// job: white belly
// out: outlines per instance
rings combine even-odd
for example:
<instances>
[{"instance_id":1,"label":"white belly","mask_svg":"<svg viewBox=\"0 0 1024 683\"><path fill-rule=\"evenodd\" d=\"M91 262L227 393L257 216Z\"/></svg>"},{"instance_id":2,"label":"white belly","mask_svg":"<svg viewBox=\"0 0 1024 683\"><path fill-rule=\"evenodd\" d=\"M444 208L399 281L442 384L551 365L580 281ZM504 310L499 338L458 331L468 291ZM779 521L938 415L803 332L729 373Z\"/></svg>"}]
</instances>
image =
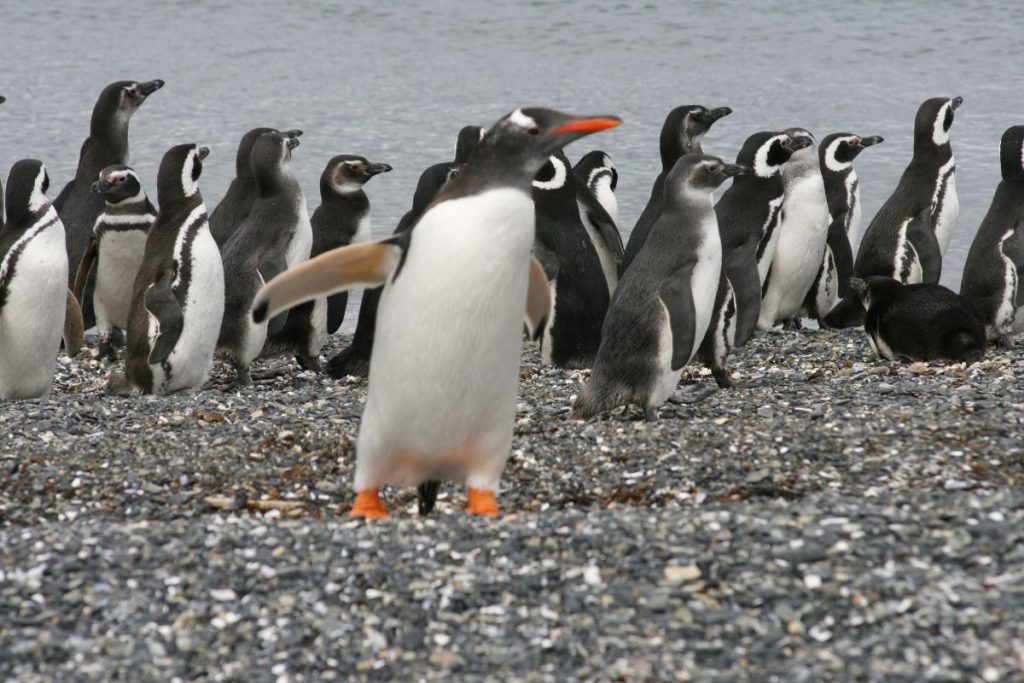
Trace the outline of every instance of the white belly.
<instances>
[{"instance_id":1,"label":"white belly","mask_svg":"<svg viewBox=\"0 0 1024 683\"><path fill-rule=\"evenodd\" d=\"M647 403L648 407L657 407L661 405L673 394L681 376L682 369L672 370L673 342L669 313L663 302L659 298L659 333L658 352L656 362L656 379ZM700 337L695 340L695 348L699 347Z\"/></svg>"},{"instance_id":2,"label":"white belly","mask_svg":"<svg viewBox=\"0 0 1024 683\"><path fill-rule=\"evenodd\" d=\"M355 489L374 488L386 482L413 485L431 477L465 479L468 487L495 489L511 445L530 254L534 236L534 208L529 194L502 188L440 204L431 209L417 225L401 274L385 288L380 302L367 399L358 438Z\"/></svg>"},{"instance_id":3,"label":"white belly","mask_svg":"<svg viewBox=\"0 0 1024 683\"><path fill-rule=\"evenodd\" d=\"M100 239L96 270L94 298L93 299L97 322L97 329L102 334L109 334L113 327L126 329L135 277L143 258L147 234L140 230L129 231L108 231L103 233Z\"/></svg>"},{"instance_id":4,"label":"white belly","mask_svg":"<svg viewBox=\"0 0 1024 683\"><path fill-rule=\"evenodd\" d=\"M956 182L955 171L951 170L954 166L954 160L952 157L940 171L940 179L948 173L945 185L945 191L942 205L935 219L935 231L941 254L944 256L951 239L957 223L959 212L959 202L956 190ZM936 200L938 197L938 190L936 190Z\"/></svg>"},{"instance_id":5,"label":"white belly","mask_svg":"<svg viewBox=\"0 0 1024 683\"><path fill-rule=\"evenodd\" d=\"M687 362L692 360L699 348L711 323L718 286L720 281L723 255L717 221L712 210L709 219L704 222L701 228L702 240L698 253L698 259L691 277L691 288L695 312L694 344Z\"/></svg>"},{"instance_id":6,"label":"white belly","mask_svg":"<svg viewBox=\"0 0 1024 683\"><path fill-rule=\"evenodd\" d=\"M593 189L595 197L611 218L614 223L618 226L618 207L617 198L613 189L609 181L604 181L596 184Z\"/></svg>"},{"instance_id":7,"label":"white belly","mask_svg":"<svg viewBox=\"0 0 1024 683\"><path fill-rule=\"evenodd\" d=\"M1003 278L1004 286L996 312L994 321L986 325L986 335L988 340L994 340L1013 333L1019 310L1015 305L1017 290L1019 285L1016 266L1012 260L1003 252L1003 244L1014 235L1014 230L1011 229L1004 234L998 245L999 254L1003 269Z\"/></svg>"},{"instance_id":8,"label":"white belly","mask_svg":"<svg viewBox=\"0 0 1024 683\"><path fill-rule=\"evenodd\" d=\"M816 299L816 309L819 316L824 316L838 302L838 274L837 269L832 251L827 246L823 257L822 272L815 295Z\"/></svg>"},{"instance_id":9,"label":"white belly","mask_svg":"<svg viewBox=\"0 0 1024 683\"><path fill-rule=\"evenodd\" d=\"M369 213L361 218L351 241L350 244L356 244L369 241L372 236L372 227Z\"/></svg>"},{"instance_id":10,"label":"white belly","mask_svg":"<svg viewBox=\"0 0 1024 683\"><path fill-rule=\"evenodd\" d=\"M287 265L290 268L309 259L313 242L313 234L305 200L302 195L298 212L298 219L295 232L290 242L286 256Z\"/></svg>"},{"instance_id":11,"label":"white belly","mask_svg":"<svg viewBox=\"0 0 1024 683\"><path fill-rule=\"evenodd\" d=\"M15 276L10 281L7 300L0 314L0 399L19 399L40 397L48 394L52 383L64 323L68 269L63 224L55 219L52 224L32 236L27 241L17 263Z\"/></svg>"}]
</instances>

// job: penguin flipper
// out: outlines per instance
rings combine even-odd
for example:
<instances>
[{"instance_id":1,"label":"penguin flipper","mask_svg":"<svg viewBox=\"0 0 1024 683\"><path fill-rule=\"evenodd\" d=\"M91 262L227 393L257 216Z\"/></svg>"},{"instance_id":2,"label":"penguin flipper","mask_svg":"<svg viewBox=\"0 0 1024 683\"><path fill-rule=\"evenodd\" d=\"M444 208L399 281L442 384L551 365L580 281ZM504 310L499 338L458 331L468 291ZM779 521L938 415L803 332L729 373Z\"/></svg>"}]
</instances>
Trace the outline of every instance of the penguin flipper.
<instances>
[{"instance_id":1,"label":"penguin flipper","mask_svg":"<svg viewBox=\"0 0 1024 683\"><path fill-rule=\"evenodd\" d=\"M80 304L83 304L83 296L89 274L95 262L98 252L98 242L95 238L91 238L88 246L81 260L78 268L76 272L72 294Z\"/></svg>"},{"instance_id":2,"label":"penguin flipper","mask_svg":"<svg viewBox=\"0 0 1024 683\"><path fill-rule=\"evenodd\" d=\"M1019 220L1014 229L1014 234L1003 242L1002 251L1005 256L1010 259L1015 266L1017 274L1017 290L1015 294L1014 306L1019 307L1024 306L1024 220Z\"/></svg>"},{"instance_id":3,"label":"penguin flipper","mask_svg":"<svg viewBox=\"0 0 1024 683\"><path fill-rule=\"evenodd\" d=\"M351 245L331 250L285 271L263 286L253 301L253 319L257 324L282 311L320 296L333 294L357 287L371 287L383 284L400 270L409 242L410 232L382 240Z\"/></svg>"},{"instance_id":4,"label":"penguin flipper","mask_svg":"<svg viewBox=\"0 0 1024 683\"><path fill-rule=\"evenodd\" d=\"M621 236L613 220L595 199L592 204L588 201L584 209L591 224L597 229L617 263L621 263L624 252L624 247Z\"/></svg>"},{"instance_id":5,"label":"penguin flipper","mask_svg":"<svg viewBox=\"0 0 1024 683\"><path fill-rule=\"evenodd\" d=\"M692 266L688 265L675 271L662 285L658 296L668 312L673 348L671 366L673 370L680 370L692 357L696 342L694 329L696 313L691 286Z\"/></svg>"},{"instance_id":6,"label":"penguin flipper","mask_svg":"<svg viewBox=\"0 0 1024 683\"><path fill-rule=\"evenodd\" d=\"M930 217L930 208L925 208L911 219L906 229L907 238L912 244L917 254L922 272L922 282L928 284L938 284L941 275L942 255Z\"/></svg>"},{"instance_id":7,"label":"penguin flipper","mask_svg":"<svg viewBox=\"0 0 1024 683\"><path fill-rule=\"evenodd\" d=\"M166 268L146 290L144 298L145 309L158 320L159 330L148 358L148 364L155 365L165 362L173 350L181 334L184 320L183 313L172 287L172 283L176 275L176 268Z\"/></svg>"},{"instance_id":8,"label":"penguin flipper","mask_svg":"<svg viewBox=\"0 0 1024 683\"><path fill-rule=\"evenodd\" d=\"M74 357L81 349L84 338L84 319L78 299L70 289L66 292L66 309L63 336L65 351L69 357Z\"/></svg>"},{"instance_id":9,"label":"penguin flipper","mask_svg":"<svg viewBox=\"0 0 1024 683\"><path fill-rule=\"evenodd\" d=\"M550 314L551 306L551 291L546 273L542 264L535 256L530 256L529 279L526 307L526 321L530 339L535 341L542 334Z\"/></svg>"},{"instance_id":10,"label":"penguin flipper","mask_svg":"<svg viewBox=\"0 0 1024 683\"><path fill-rule=\"evenodd\" d=\"M833 261L835 265L838 282L838 297L844 297L849 289L849 281L854 271L854 261L852 249L849 238L846 233L844 216L840 215L833 222L829 229L829 235L828 244L831 249Z\"/></svg>"}]
</instances>

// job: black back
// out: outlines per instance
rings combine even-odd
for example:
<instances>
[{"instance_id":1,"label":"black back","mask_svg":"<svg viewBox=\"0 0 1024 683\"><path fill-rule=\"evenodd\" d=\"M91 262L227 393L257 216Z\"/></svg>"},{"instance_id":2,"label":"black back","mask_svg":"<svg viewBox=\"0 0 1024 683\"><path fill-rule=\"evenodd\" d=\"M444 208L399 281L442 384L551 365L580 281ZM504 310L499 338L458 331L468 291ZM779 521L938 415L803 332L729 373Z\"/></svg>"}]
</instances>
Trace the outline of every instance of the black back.
<instances>
[{"instance_id":1,"label":"black back","mask_svg":"<svg viewBox=\"0 0 1024 683\"><path fill-rule=\"evenodd\" d=\"M257 140L265 133L272 132L277 129L263 127L258 127L247 132L241 137L236 156L236 174L223 198L210 215L210 228L217 245L222 248L234 231L247 217L258 194L256 182L251 165L252 150Z\"/></svg>"}]
</instances>

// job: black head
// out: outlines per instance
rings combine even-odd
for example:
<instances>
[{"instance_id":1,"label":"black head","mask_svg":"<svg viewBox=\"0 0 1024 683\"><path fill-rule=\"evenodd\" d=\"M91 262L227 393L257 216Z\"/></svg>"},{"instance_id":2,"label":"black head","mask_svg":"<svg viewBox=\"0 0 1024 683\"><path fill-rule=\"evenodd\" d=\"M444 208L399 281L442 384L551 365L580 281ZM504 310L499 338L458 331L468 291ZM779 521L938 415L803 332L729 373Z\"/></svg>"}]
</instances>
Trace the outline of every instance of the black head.
<instances>
[{"instance_id":1,"label":"black head","mask_svg":"<svg viewBox=\"0 0 1024 683\"><path fill-rule=\"evenodd\" d=\"M442 190L450 182L458 175L461 166L452 162L443 162L431 166L424 170L418 180L412 203L412 211L418 216Z\"/></svg>"},{"instance_id":2,"label":"black head","mask_svg":"<svg viewBox=\"0 0 1024 683\"><path fill-rule=\"evenodd\" d=\"M203 160L209 155L209 148L192 144L182 144L170 148L163 157L158 173L158 198L161 209L174 203L197 196L199 191L198 181L202 172Z\"/></svg>"},{"instance_id":3,"label":"black head","mask_svg":"<svg viewBox=\"0 0 1024 683\"><path fill-rule=\"evenodd\" d=\"M599 150L594 150L584 155L573 168L575 174L589 186L595 184L598 179L605 177L609 179L610 187L613 191L617 189L618 177L618 172L609 155Z\"/></svg>"},{"instance_id":4,"label":"black head","mask_svg":"<svg viewBox=\"0 0 1024 683\"><path fill-rule=\"evenodd\" d=\"M1024 126L1014 126L1007 129L1002 135L1000 153L1002 176L1003 180L1024 180Z\"/></svg>"},{"instance_id":5,"label":"black head","mask_svg":"<svg viewBox=\"0 0 1024 683\"><path fill-rule=\"evenodd\" d=\"M321 193L324 198L332 194L341 195L360 191L365 183L377 174L389 172L393 169L389 164L371 162L363 156L343 154L333 157L327 164L321 176Z\"/></svg>"},{"instance_id":6,"label":"black head","mask_svg":"<svg viewBox=\"0 0 1024 683\"><path fill-rule=\"evenodd\" d=\"M700 105L683 105L672 110L667 116L661 132L660 143L663 165L670 166L683 154L701 151L701 139L716 121L732 112L731 108L725 107L710 109Z\"/></svg>"},{"instance_id":7,"label":"black head","mask_svg":"<svg viewBox=\"0 0 1024 683\"><path fill-rule=\"evenodd\" d=\"M106 86L99 96L93 111L93 125L105 125L107 120L111 117L126 121L150 95L164 86L164 80L154 80L149 82L126 81L119 81Z\"/></svg>"},{"instance_id":8,"label":"black head","mask_svg":"<svg viewBox=\"0 0 1024 683\"><path fill-rule=\"evenodd\" d=\"M525 108L515 110L498 120L485 134L467 162L466 171L457 178L459 185L468 177L475 183L498 183L506 185L527 186L550 156L571 142L589 134L615 127L621 123L620 118L609 116L575 116L544 108Z\"/></svg>"},{"instance_id":9,"label":"black head","mask_svg":"<svg viewBox=\"0 0 1024 683\"><path fill-rule=\"evenodd\" d=\"M276 132L276 129L267 127L259 127L250 130L242 136L238 148L236 158L236 177L243 179L253 179L251 165L252 150L256 142L263 134L271 132Z\"/></svg>"},{"instance_id":10,"label":"black head","mask_svg":"<svg viewBox=\"0 0 1024 683\"><path fill-rule=\"evenodd\" d=\"M807 146L809 142L800 138L795 139L783 132L759 132L748 137L741 148L737 156L737 163L752 168L751 176L764 179L771 178L779 174L783 166L790 158L793 152Z\"/></svg>"},{"instance_id":11,"label":"black head","mask_svg":"<svg viewBox=\"0 0 1024 683\"><path fill-rule=\"evenodd\" d=\"M958 96L953 98L932 98L927 100L920 105L915 120L915 149L923 149L948 146L950 139L950 131L953 123L955 110L962 104L963 98Z\"/></svg>"},{"instance_id":12,"label":"black head","mask_svg":"<svg viewBox=\"0 0 1024 683\"><path fill-rule=\"evenodd\" d=\"M19 224L28 223L33 216L48 206L49 202L45 195L49 186L49 179L45 167L41 161L34 159L25 159L17 162L12 166L8 175L6 193L7 224Z\"/></svg>"},{"instance_id":13,"label":"black head","mask_svg":"<svg viewBox=\"0 0 1024 683\"><path fill-rule=\"evenodd\" d=\"M470 125L462 128L457 137L454 155L454 162L458 164L464 164L469 158L472 152L480 142L486 132L485 128L478 126Z\"/></svg>"},{"instance_id":14,"label":"black head","mask_svg":"<svg viewBox=\"0 0 1024 683\"><path fill-rule=\"evenodd\" d=\"M665 191L679 197L692 193L700 193L705 200L709 194L729 178L749 174L751 171L750 167L740 164L729 164L717 157L700 154L685 154L676 162L666 179Z\"/></svg>"},{"instance_id":15,"label":"black head","mask_svg":"<svg viewBox=\"0 0 1024 683\"><path fill-rule=\"evenodd\" d=\"M125 165L114 165L104 168L99 174L99 179L92 184L91 188L93 192L102 195L108 204L118 204L126 202L134 202L145 201L146 197L138 174L131 168Z\"/></svg>"},{"instance_id":16,"label":"black head","mask_svg":"<svg viewBox=\"0 0 1024 683\"><path fill-rule=\"evenodd\" d=\"M883 138L879 136L867 137L862 137L849 133L832 133L824 137L819 146L819 159L822 170L840 173L850 168L854 159L867 147L883 142Z\"/></svg>"},{"instance_id":17,"label":"black head","mask_svg":"<svg viewBox=\"0 0 1024 683\"><path fill-rule=\"evenodd\" d=\"M894 278L883 276L871 276L864 279L854 277L849 280L850 289L858 296L865 310L869 310L872 304L888 299L904 285Z\"/></svg>"}]
</instances>

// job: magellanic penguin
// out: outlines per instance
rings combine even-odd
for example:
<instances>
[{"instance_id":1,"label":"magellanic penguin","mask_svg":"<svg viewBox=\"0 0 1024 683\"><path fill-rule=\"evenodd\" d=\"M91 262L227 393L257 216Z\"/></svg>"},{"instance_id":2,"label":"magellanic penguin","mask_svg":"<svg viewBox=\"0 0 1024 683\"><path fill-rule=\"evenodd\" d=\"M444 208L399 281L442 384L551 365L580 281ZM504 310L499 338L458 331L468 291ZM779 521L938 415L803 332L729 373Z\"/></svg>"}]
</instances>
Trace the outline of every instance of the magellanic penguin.
<instances>
[{"instance_id":1,"label":"magellanic penguin","mask_svg":"<svg viewBox=\"0 0 1024 683\"><path fill-rule=\"evenodd\" d=\"M825 252L817 274L805 297L801 315L821 321L841 297L846 295L853 270L853 253L851 244L860 237L861 211L858 175L852 161L867 147L883 142L881 136L863 137L848 133L833 133L824 137L819 146L819 165L823 180L831 221L828 228Z\"/></svg>"},{"instance_id":2,"label":"magellanic penguin","mask_svg":"<svg viewBox=\"0 0 1024 683\"><path fill-rule=\"evenodd\" d=\"M784 196L773 255L762 287L763 291L757 326L762 330L771 330L777 323L787 321L798 315L806 295L814 280L824 256L830 218L824 183L820 169L817 144L812 134L801 128L792 128L785 131L793 140L806 139L808 144L792 154L782 171Z\"/></svg>"},{"instance_id":3,"label":"magellanic penguin","mask_svg":"<svg viewBox=\"0 0 1024 683\"><path fill-rule=\"evenodd\" d=\"M524 308L532 331L541 327L549 306L547 281L539 264L530 258L536 222L530 184L550 155L575 138L619 124L614 117L575 117L545 109L515 109L491 127L463 169L437 197L410 232L383 240L330 251L272 280L256 297L254 316L259 322L298 302L354 286L383 284L365 408L358 435L355 477L356 500L351 516L375 518L388 514L377 492L386 483L415 486L437 479L458 479L467 482L470 514L497 514L495 495L512 441Z\"/></svg>"},{"instance_id":4,"label":"magellanic penguin","mask_svg":"<svg viewBox=\"0 0 1024 683\"><path fill-rule=\"evenodd\" d=\"M949 241L959 213L959 206L955 186L955 164L950 143L950 133L955 111L962 103L962 97L929 99L920 105L915 121L913 157L893 193L878 211L865 232L856 255L853 274L862 279L875 275L891 277L905 283L936 283L940 280L942 255ZM825 317L824 323L831 327L850 327L862 324L864 311L859 298L849 293Z\"/></svg>"},{"instance_id":5,"label":"magellanic penguin","mask_svg":"<svg viewBox=\"0 0 1024 683\"><path fill-rule=\"evenodd\" d=\"M723 163L719 158L696 154L683 155L665 179L662 210L634 262L624 275L604 322L601 344L592 372L573 408L574 416L585 419L620 406L636 405L644 409L647 419L656 419L658 407L673 394L684 366L695 356L710 324L721 275L722 247L711 192L729 177L741 175L748 169L741 166Z\"/></svg>"},{"instance_id":6,"label":"magellanic penguin","mask_svg":"<svg viewBox=\"0 0 1024 683\"><path fill-rule=\"evenodd\" d=\"M618 282L624 247L616 223L617 209L614 188L617 184L617 172L610 158L604 152L592 151L586 155L572 169L581 219L600 261L610 296L614 291Z\"/></svg>"},{"instance_id":7,"label":"magellanic penguin","mask_svg":"<svg viewBox=\"0 0 1024 683\"><path fill-rule=\"evenodd\" d=\"M165 81L153 80L147 82L119 81L105 87L96 102L92 113L89 136L82 145L75 178L66 185L53 203L65 227L70 272L68 285L72 286L79 264L91 241L96 220L103 211L105 202L102 197L92 191L92 185L104 168L113 165L125 165L129 163L129 123L132 116L151 94L163 87ZM82 305L86 325L91 327L94 321L92 310L92 281L86 285Z\"/></svg>"},{"instance_id":8,"label":"magellanic penguin","mask_svg":"<svg viewBox=\"0 0 1024 683\"><path fill-rule=\"evenodd\" d=\"M292 252L298 233L311 230L304 197L289 167L292 151L299 143L299 139L276 131L261 135L252 149L252 163L258 190L258 196L248 216L237 228L222 249L225 284L225 307L216 352L230 362L236 371L239 384L251 384L250 363L262 354L268 337L280 331L285 324L287 315L279 316L269 322L254 323L251 314L251 303L262 285L289 268L308 259L311 247L307 246L302 254L297 256ZM326 300L316 301L321 316L326 316ZM321 320L322 336L316 351L326 338L326 322ZM315 355L306 364L315 362Z\"/></svg>"},{"instance_id":9,"label":"magellanic penguin","mask_svg":"<svg viewBox=\"0 0 1024 683\"><path fill-rule=\"evenodd\" d=\"M209 149L189 143L169 148L161 161L157 183L159 210L148 234L142 263L135 279L128 323L125 363L127 383L146 393L162 393L201 387L209 377L224 309L224 276L220 253L209 231L208 216L198 185L203 160L209 154ZM111 383L110 390L120 389L116 380Z\"/></svg>"},{"instance_id":10,"label":"magellanic penguin","mask_svg":"<svg viewBox=\"0 0 1024 683\"><path fill-rule=\"evenodd\" d=\"M423 171L416 186L411 207L400 219L393 234L398 235L410 231L425 210L446 185L455 177L462 165L466 162L485 132L484 128L477 126L465 126L458 135L455 152L455 161L435 164ZM356 327L351 343L327 362L327 371L332 377L339 378L348 376L367 377L375 332L377 311L383 287L374 287L363 291Z\"/></svg>"},{"instance_id":11,"label":"magellanic penguin","mask_svg":"<svg viewBox=\"0 0 1024 683\"><path fill-rule=\"evenodd\" d=\"M95 313L100 357L113 361L117 357L110 337L113 329L126 330L134 281L143 258L148 231L156 216L156 211L143 188L138 174L129 166L115 165L102 169L92 191L104 197L105 207L94 227L94 235L81 261L75 280L74 292L79 301L83 298L86 283L90 277L95 277L92 304Z\"/></svg>"},{"instance_id":12,"label":"magellanic penguin","mask_svg":"<svg viewBox=\"0 0 1024 683\"><path fill-rule=\"evenodd\" d=\"M649 231L660 214L664 193L665 178L680 157L688 153L702 153L701 140L715 122L733 112L730 107L722 107L711 109L698 105L684 105L674 109L667 115L661 131L660 140L660 149L662 168L654 183L648 202L629 236L621 265L621 273L625 270L639 251Z\"/></svg>"},{"instance_id":13,"label":"magellanic penguin","mask_svg":"<svg viewBox=\"0 0 1024 683\"><path fill-rule=\"evenodd\" d=\"M985 329L972 308L957 294L939 284L923 283L906 285L892 278L883 276L872 276L864 280L852 278L850 284L851 292L859 298L866 311L864 325L871 347L880 357L890 360L906 359L923 361L940 360L972 363L982 359L985 343Z\"/></svg>"},{"instance_id":14,"label":"magellanic penguin","mask_svg":"<svg viewBox=\"0 0 1024 683\"><path fill-rule=\"evenodd\" d=\"M536 253L550 281L552 306L541 340L541 361L557 367L578 369L591 367L600 344L601 330L610 299L608 282L592 237L580 214L574 178L569 161L563 152L557 151L544 165L533 182L533 194L536 211Z\"/></svg>"},{"instance_id":15,"label":"magellanic penguin","mask_svg":"<svg viewBox=\"0 0 1024 683\"><path fill-rule=\"evenodd\" d=\"M39 160L21 160L12 167L8 177L6 204L7 217L0 235L0 399L26 399L47 396L53 380L62 333L68 353L73 355L81 344L83 331L81 313L74 298L66 286L68 265L63 225L55 209L45 195L49 182L45 168Z\"/></svg>"},{"instance_id":16,"label":"magellanic penguin","mask_svg":"<svg viewBox=\"0 0 1024 683\"><path fill-rule=\"evenodd\" d=\"M247 217L258 194L256 180L253 173L251 160L253 146L262 134L272 132L277 132L275 128L259 127L250 130L241 137L236 156L236 176L231 182L226 193L210 215L210 229L218 247L222 248L237 228ZM281 131L288 137L301 137L302 130Z\"/></svg>"},{"instance_id":17,"label":"magellanic penguin","mask_svg":"<svg viewBox=\"0 0 1024 683\"><path fill-rule=\"evenodd\" d=\"M1005 131L1002 137L1000 151L1002 181L998 185L988 211L981 224L969 250L962 278L960 294L976 311L984 325L987 339L1009 345L1011 336L1024 330L1024 126L1013 126Z\"/></svg>"}]
</instances>

